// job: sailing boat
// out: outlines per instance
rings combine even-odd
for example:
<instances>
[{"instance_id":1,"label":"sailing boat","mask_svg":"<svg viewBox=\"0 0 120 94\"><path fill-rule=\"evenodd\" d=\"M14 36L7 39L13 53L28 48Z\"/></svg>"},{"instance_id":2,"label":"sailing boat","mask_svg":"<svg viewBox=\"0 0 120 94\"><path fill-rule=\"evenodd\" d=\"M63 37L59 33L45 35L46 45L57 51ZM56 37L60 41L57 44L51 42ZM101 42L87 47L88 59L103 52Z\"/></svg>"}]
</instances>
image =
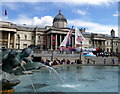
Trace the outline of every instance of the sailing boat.
<instances>
[{"instance_id":1,"label":"sailing boat","mask_svg":"<svg viewBox=\"0 0 120 94\"><path fill-rule=\"evenodd\" d=\"M67 44L69 44L69 47L70 45L70 41L71 43L70 39L71 41L72 31L74 29L72 29L68 32L66 36L60 45L60 49L61 47L65 49L66 48L72 49L77 49L78 46L78 49L81 45L80 42L81 44L81 40L82 41L82 45L89 45L88 43L81 33L78 29L79 28L75 28L75 47L70 47L69 48ZM73 50L75 51L77 50Z\"/></svg>"},{"instance_id":2,"label":"sailing boat","mask_svg":"<svg viewBox=\"0 0 120 94\"><path fill-rule=\"evenodd\" d=\"M76 26L75 31L75 47L84 46L88 46L89 44L87 40L86 40ZM82 44L82 45L81 46L81 44Z\"/></svg>"},{"instance_id":3,"label":"sailing boat","mask_svg":"<svg viewBox=\"0 0 120 94\"><path fill-rule=\"evenodd\" d=\"M68 49L72 51L76 51L82 49L82 51L88 50L86 48L84 48L84 46L89 46L89 44L88 42L81 33L77 27L75 28L75 47L67 47L67 43L70 43L71 37L72 36L72 31L73 29L69 31L64 39L60 45L60 50L62 48L62 51L63 51L63 49ZM88 51L87 54L85 53L85 56L95 56L92 52ZM84 52L83 53L84 54ZM83 46L83 47L82 47ZM91 54L92 53L92 54Z\"/></svg>"},{"instance_id":4,"label":"sailing boat","mask_svg":"<svg viewBox=\"0 0 120 94\"><path fill-rule=\"evenodd\" d=\"M68 41L69 43L70 41L70 39L72 35L72 30L70 30L67 34L66 36L60 45L60 47L66 47Z\"/></svg>"},{"instance_id":5,"label":"sailing boat","mask_svg":"<svg viewBox=\"0 0 120 94\"><path fill-rule=\"evenodd\" d=\"M87 49L82 47L82 46L89 46L89 44L88 41L83 36L80 31L78 30L78 28L75 29L75 45L76 45L76 47L79 46L78 48L75 48L78 49L80 47L80 49L82 49L83 52L83 54L85 57L96 57L97 56L92 53L92 51L87 51ZM81 47L80 46L81 46ZM86 51L86 52L85 52Z\"/></svg>"},{"instance_id":6,"label":"sailing boat","mask_svg":"<svg viewBox=\"0 0 120 94\"><path fill-rule=\"evenodd\" d=\"M70 47L71 43L72 31L74 30L73 29L69 30L69 31L62 42L61 41L60 48L61 51L69 49L70 50L71 49L75 49L76 51L75 47Z\"/></svg>"}]
</instances>

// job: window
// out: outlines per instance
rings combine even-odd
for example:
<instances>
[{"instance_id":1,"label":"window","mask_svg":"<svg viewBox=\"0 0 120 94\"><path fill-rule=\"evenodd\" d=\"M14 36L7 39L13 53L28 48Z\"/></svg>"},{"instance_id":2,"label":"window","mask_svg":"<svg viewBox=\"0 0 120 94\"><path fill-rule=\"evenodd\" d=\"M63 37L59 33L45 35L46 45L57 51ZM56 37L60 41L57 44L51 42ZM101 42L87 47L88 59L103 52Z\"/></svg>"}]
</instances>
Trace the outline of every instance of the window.
<instances>
[{"instance_id":1,"label":"window","mask_svg":"<svg viewBox=\"0 0 120 94\"><path fill-rule=\"evenodd\" d=\"M107 45L109 45L109 42L107 42Z\"/></svg>"},{"instance_id":2,"label":"window","mask_svg":"<svg viewBox=\"0 0 120 94\"><path fill-rule=\"evenodd\" d=\"M32 36L32 41L34 38L34 36Z\"/></svg>"},{"instance_id":3,"label":"window","mask_svg":"<svg viewBox=\"0 0 120 94\"><path fill-rule=\"evenodd\" d=\"M40 40L40 36L38 36L38 40Z\"/></svg>"},{"instance_id":4,"label":"window","mask_svg":"<svg viewBox=\"0 0 120 94\"><path fill-rule=\"evenodd\" d=\"M27 40L27 35L25 35L25 40Z\"/></svg>"}]
</instances>

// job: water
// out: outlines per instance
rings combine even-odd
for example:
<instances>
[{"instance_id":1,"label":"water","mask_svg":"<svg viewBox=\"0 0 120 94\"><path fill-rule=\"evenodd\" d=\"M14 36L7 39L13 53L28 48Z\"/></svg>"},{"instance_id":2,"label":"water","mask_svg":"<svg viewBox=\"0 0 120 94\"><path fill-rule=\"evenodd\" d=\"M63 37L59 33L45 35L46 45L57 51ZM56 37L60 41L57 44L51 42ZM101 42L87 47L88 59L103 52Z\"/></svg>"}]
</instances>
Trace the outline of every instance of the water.
<instances>
[{"instance_id":1,"label":"water","mask_svg":"<svg viewBox=\"0 0 120 94\"><path fill-rule=\"evenodd\" d=\"M53 75L50 74L52 73L48 71L50 70L40 69L39 71L35 72L34 73L29 75L30 78L33 83L34 86L36 90L36 92L118 92L118 67L112 66L89 66L71 65L67 65L65 66L61 66L57 67L56 71L58 72L64 81L64 83L62 83L58 76L56 77L59 79L55 79ZM31 85L28 79L29 78L24 75L20 75L22 76L17 76L17 78L21 80L21 83L15 87L14 88L16 92L33 92Z\"/></svg>"},{"instance_id":2,"label":"water","mask_svg":"<svg viewBox=\"0 0 120 94\"><path fill-rule=\"evenodd\" d=\"M58 83L59 82L61 81L62 84L66 84L65 83L62 77L61 76L54 68L44 65L46 69L47 68L52 74L53 72L53 76L56 80L57 78ZM58 81L58 80L59 80L59 81Z\"/></svg>"}]
</instances>

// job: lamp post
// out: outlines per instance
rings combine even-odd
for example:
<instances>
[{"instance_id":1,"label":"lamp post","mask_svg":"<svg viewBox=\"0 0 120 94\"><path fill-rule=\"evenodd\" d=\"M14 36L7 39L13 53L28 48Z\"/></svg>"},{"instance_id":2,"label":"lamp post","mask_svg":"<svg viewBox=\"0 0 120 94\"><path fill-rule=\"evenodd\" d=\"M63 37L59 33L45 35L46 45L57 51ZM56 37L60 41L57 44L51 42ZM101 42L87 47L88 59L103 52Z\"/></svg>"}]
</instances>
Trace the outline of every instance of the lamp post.
<instances>
[{"instance_id":1,"label":"lamp post","mask_svg":"<svg viewBox=\"0 0 120 94\"><path fill-rule=\"evenodd\" d=\"M80 55L80 63L82 63L81 56L82 58L82 41L80 42L81 44Z\"/></svg>"},{"instance_id":2,"label":"lamp post","mask_svg":"<svg viewBox=\"0 0 120 94\"><path fill-rule=\"evenodd\" d=\"M53 61L53 48L52 50L51 61Z\"/></svg>"}]
</instances>

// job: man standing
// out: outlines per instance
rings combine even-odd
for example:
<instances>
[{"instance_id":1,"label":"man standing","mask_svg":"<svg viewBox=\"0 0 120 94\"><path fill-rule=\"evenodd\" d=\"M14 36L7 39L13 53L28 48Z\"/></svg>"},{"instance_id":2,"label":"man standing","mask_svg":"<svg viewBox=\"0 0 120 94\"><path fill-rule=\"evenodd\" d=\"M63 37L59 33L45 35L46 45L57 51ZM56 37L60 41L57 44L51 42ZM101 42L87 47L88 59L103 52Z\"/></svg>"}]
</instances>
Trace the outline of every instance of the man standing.
<instances>
[{"instance_id":1,"label":"man standing","mask_svg":"<svg viewBox=\"0 0 120 94\"><path fill-rule=\"evenodd\" d=\"M106 59L104 59L104 64L106 64Z\"/></svg>"}]
</instances>

